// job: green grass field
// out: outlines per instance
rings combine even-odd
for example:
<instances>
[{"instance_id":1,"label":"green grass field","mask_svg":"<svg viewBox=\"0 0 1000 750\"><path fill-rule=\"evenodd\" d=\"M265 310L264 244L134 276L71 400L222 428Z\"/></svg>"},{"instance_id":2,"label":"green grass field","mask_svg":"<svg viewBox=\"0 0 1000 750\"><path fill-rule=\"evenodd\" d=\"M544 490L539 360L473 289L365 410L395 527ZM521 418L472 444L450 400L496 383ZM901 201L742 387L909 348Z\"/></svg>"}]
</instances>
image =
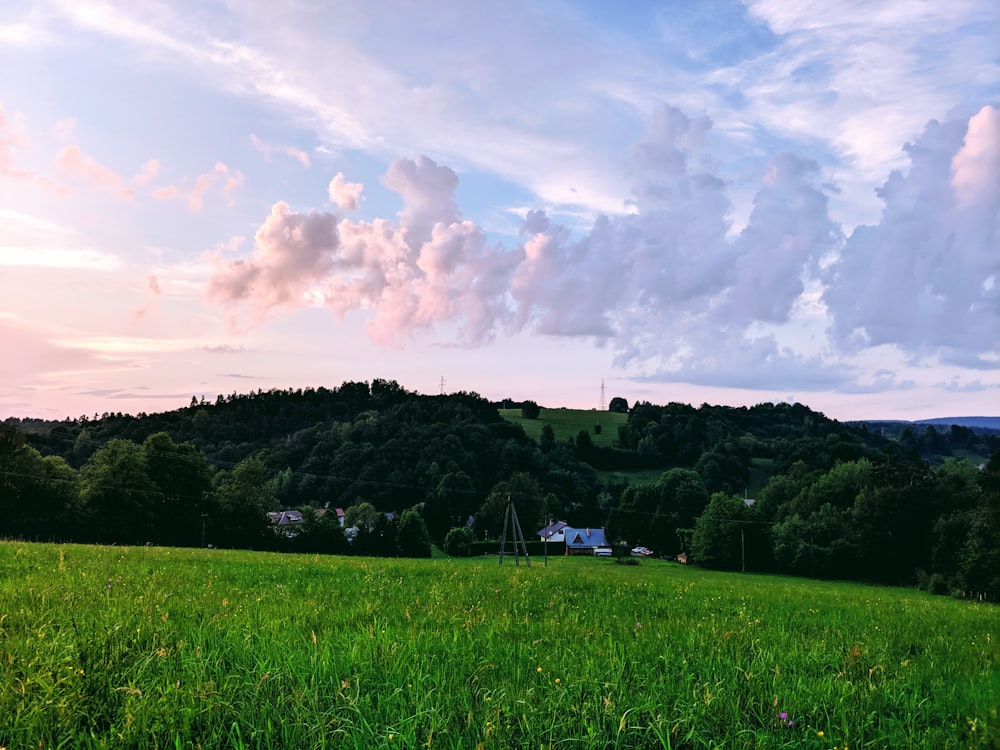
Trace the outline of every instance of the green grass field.
<instances>
[{"instance_id":1,"label":"green grass field","mask_svg":"<svg viewBox=\"0 0 1000 750\"><path fill-rule=\"evenodd\" d=\"M714 573L653 560L631 567L593 558L558 558L519 567L490 558L424 561L299 556L222 551L2 543L0 552L0 747L13 748L731 748L982 748L1000 745L1000 608L906 590Z\"/></svg>"},{"instance_id":2,"label":"green grass field","mask_svg":"<svg viewBox=\"0 0 1000 750\"><path fill-rule=\"evenodd\" d=\"M527 419L521 416L521 409L500 409L499 413L504 419L521 426L529 437L537 441L540 437L543 426L548 423L552 428L557 442L564 442L570 438L575 439L581 430L589 433L592 441L596 445L611 446L618 440L618 426L627 423L628 415L606 411L565 409L561 408L553 409L541 408L538 419ZM597 424L601 425L601 434L596 434L594 429Z\"/></svg>"}]
</instances>

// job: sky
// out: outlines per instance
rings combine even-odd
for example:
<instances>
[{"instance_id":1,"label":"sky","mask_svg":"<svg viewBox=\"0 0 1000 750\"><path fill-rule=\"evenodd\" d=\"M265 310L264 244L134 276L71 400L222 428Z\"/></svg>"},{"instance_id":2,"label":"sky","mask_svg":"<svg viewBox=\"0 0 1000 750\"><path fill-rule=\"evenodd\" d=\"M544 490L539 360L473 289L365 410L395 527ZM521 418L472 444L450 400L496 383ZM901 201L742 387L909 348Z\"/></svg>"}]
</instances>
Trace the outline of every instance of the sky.
<instances>
[{"instance_id":1,"label":"sky","mask_svg":"<svg viewBox=\"0 0 1000 750\"><path fill-rule=\"evenodd\" d=\"M599 408L611 400L747 405L797 401L838 420L1000 415L1000 5L993 0L732 0L609 3L562 0L200 1L6 0L0 9L0 416L57 419L114 412L163 412L224 394L390 379L417 393L473 391L491 399L533 399L544 407Z\"/></svg>"}]
</instances>

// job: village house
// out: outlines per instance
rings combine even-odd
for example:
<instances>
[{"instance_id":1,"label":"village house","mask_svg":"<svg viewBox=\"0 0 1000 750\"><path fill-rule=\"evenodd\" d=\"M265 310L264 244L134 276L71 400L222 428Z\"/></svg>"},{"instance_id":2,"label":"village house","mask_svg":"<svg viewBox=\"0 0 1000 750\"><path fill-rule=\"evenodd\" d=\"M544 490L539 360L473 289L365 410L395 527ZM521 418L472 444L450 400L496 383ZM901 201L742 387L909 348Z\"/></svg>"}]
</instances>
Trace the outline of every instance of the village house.
<instances>
[{"instance_id":1,"label":"village house","mask_svg":"<svg viewBox=\"0 0 1000 750\"><path fill-rule=\"evenodd\" d=\"M610 546L605 536L604 529L576 528L567 526L562 529L564 536L566 548L565 555L593 555L598 550L611 550Z\"/></svg>"}]
</instances>

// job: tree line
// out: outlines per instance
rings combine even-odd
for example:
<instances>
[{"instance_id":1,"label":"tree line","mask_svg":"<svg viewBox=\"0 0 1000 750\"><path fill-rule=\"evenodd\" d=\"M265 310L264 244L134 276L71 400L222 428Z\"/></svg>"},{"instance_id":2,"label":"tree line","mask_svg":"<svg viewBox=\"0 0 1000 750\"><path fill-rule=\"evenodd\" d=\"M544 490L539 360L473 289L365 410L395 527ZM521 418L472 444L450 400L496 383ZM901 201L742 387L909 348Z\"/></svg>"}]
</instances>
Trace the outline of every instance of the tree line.
<instances>
[{"instance_id":1,"label":"tree line","mask_svg":"<svg viewBox=\"0 0 1000 750\"><path fill-rule=\"evenodd\" d=\"M499 415L497 405L471 392L428 397L408 392L393 381L377 380L332 388L260 391L233 395L156 415L107 414L61 421L7 420L0 429L0 536L107 543L237 547L386 555L426 555L432 542L460 552L476 540L499 537L508 498L513 498L527 534L557 517L579 526L606 526L611 539L673 555L685 550L693 561L711 567L923 585L935 591L997 597L1000 539L997 436L965 429L894 437L834 421L797 403L736 407L610 403L629 414L613 445L596 445L588 431L560 441L549 428L537 443ZM267 511L301 508L305 521L290 533L274 533ZM344 507L357 534L349 541L330 508ZM993 455L984 468L947 455ZM657 479L641 482L619 478L637 470Z\"/></svg>"}]
</instances>

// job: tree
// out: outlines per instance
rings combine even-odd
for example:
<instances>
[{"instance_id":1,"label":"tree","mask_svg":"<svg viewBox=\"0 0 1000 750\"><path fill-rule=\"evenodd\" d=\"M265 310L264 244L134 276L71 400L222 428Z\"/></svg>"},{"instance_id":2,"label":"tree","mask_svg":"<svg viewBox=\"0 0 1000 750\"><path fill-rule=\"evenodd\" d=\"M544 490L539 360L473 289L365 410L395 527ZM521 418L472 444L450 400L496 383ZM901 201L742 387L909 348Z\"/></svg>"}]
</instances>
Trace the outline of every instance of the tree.
<instances>
[{"instance_id":1,"label":"tree","mask_svg":"<svg viewBox=\"0 0 1000 750\"><path fill-rule=\"evenodd\" d=\"M621 397L613 397L608 404L608 411L616 413L628 413L629 409L627 400Z\"/></svg>"},{"instance_id":2,"label":"tree","mask_svg":"<svg viewBox=\"0 0 1000 750\"><path fill-rule=\"evenodd\" d=\"M344 532L335 513L322 510L317 511L309 505L301 509L304 521L302 531L293 538L293 549L303 552L325 554L346 554L349 548Z\"/></svg>"},{"instance_id":3,"label":"tree","mask_svg":"<svg viewBox=\"0 0 1000 750\"><path fill-rule=\"evenodd\" d=\"M213 537L218 545L240 548L258 548L270 539L266 537L268 521L266 514L273 505L273 493L261 453L246 458L235 466L232 471L221 473L215 492L219 517L213 520L214 531Z\"/></svg>"},{"instance_id":4,"label":"tree","mask_svg":"<svg viewBox=\"0 0 1000 750\"><path fill-rule=\"evenodd\" d=\"M444 550L447 555L454 557L467 557L471 555L471 547L474 537L472 530L467 527L464 526L452 528L446 535L444 541Z\"/></svg>"},{"instance_id":5,"label":"tree","mask_svg":"<svg viewBox=\"0 0 1000 750\"><path fill-rule=\"evenodd\" d=\"M349 528L356 528L360 531L370 531L374 529L377 520L381 514L372 503L366 501L362 501L354 505L350 506L345 512L345 526Z\"/></svg>"},{"instance_id":6,"label":"tree","mask_svg":"<svg viewBox=\"0 0 1000 750\"><path fill-rule=\"evenodd\" d=\"M116 438L94 453L81 471L83 487L82 496L89 520L90 538L100 543L140 544L151 540L155 533L155 504L160 494L157 486L147 474L140 447L133 442Z\"/></svg>"},{"instance_id":7,"label":"tree","mask_svg":"<svg viewBox=\"0 0 1000 750\"><path fill-rule=\"evenodd\" d=\"M513 502L522 530L529 529L528 534L533 530L544 525L543 497L540 485L533 475L522 471L513 475L507 480L497 483L493 488L475 515L475 528L482 531L488 538L499 539L504 530L504 521L509 500Z\"/></svg>"},{"instance_id":8,"label":"tree","mask_svg":"<svg viewBox=\"0 0 1000 750\"><path fill-rule=\"evenodd\" d=\"M463 471L445 473L440 479L434 491L428 493L424 506L424 518L432 538L440 542L451 528L462 522L471 514L475 507L475 487L470 477Z\"/></svg>"},{"instance_id":9,"label":"tree","mask_svg":"<svg viewBox=\"0 0 1000 750\"><path fill-rule=\"evenodd\" d=\"M857 574L855 563L856 549L852 543L851 522L851 509L841 509L827 502L806 518L796 513L775 524L772 530L774 541L774 556L780 571L810 577L842 577L849 578Z\"/></svg>"},{"instance_id":10,"label":"tree","mask_svg":"<svg viewBox=\"0 0 1000 750\"><path fill-rule=\"evenodd\" d=\"M708 505L695 523L691 551L694 562L705 567L723 570L740 570L743 566L745 545L751 512L742 499L738 496L717 492L712 495Z\"/></svg>"},{"instance_id":11,"label":"tree","mask_svg":"<svg viewBox=\"0 0 1000 750\"><path fill-rule=\"evenodd\" d=\"M1000 600L1000 450L997 450L981 472L979 478L979 484L984 496L984 503L974 517L967 544L962 556L962 566L967 588L971 593L984 596L994 601Z\"/></svg>"},{"instance_id":12,"label":"tree","mask_svg":"<svg viewBox=\"0 0 1000 750\"><path fill-rule=\"evenodd\" d=\"M537 419L540 414L540 407L535 401L527 400L521 403L521 416L528 419Z\"/></svg>"},{"instance_id":13,"label":"tree","mask_svg":"<svg viewBox=\"0 0 1000 750\"><path fill-rule=\"evenodd\" d=\"M63 458L56 456L42 457L38 451L25 443L24 435L11 425L0 424L0 535L32 539L53 539L79 535L79 477Z\"/></svg>"},{"instance_id":14,"label":"tree","mask_svg":"<svg viewBox=\"0 0 1000 750\"><path fill-rule=\"evenodd\" d=\"M155 529L153 539L159 543L178 546L197 546L201 543L202 514L207 512L207 502L211 490L212 470L203 453L190 442L175 443L165 431L148 436L142 444L141 453L147 474L159 490L153 509Z\"/></svg>"},{"instance_id":15,"label":"tree","mask_svg":"<svg viewBox=\"0 0 1000 750\"><path fill-rule=\"evenodd\" d=\"M554 431L550 424L545 424L542 428L539 441L539 448L544 455L552 451L556 443Z\"/></svg>"},{"instance_id":16,"label":"tree","mask_svg":"<svg viewBox=\"0 0 1000 750\"><path fill-rule=\"evenodd\" d=\"M408 509L401 514L396 535L398 552L402 557L423 558L431 557L432 546L430 537L424 520L416 510Z\"/></svg>"}]
</instances>

